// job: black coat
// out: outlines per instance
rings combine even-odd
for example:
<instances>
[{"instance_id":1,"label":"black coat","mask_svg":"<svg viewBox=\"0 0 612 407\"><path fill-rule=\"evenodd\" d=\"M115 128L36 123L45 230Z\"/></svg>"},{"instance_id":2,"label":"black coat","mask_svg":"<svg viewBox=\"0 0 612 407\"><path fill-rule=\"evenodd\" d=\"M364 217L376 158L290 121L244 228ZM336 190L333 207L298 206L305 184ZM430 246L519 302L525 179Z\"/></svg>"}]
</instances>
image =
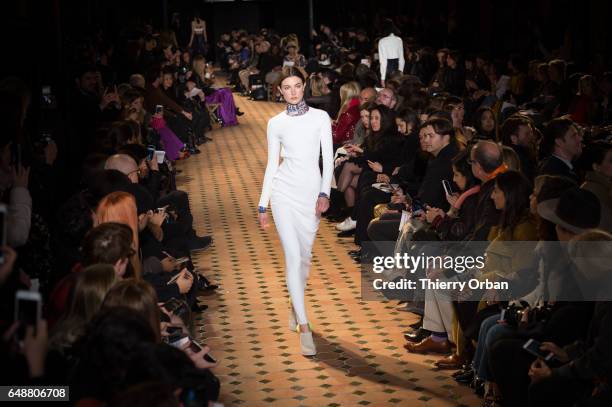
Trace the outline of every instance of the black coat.
<instances>
[{"instance_id":1,"label":"black coat","mask_svg":"<svg viewBox=\"0 0 612 407\"><path fill-rule=\"evenodd\" d=\"M452 164L452 160L458 152L457 144L451 142L439 152L437 156L429 159L423 180L417 194L422 203L434 207L447 211L450 205L446 199L445 191L442 184L442 180L452 181L453 177Z\"/></svg>"},{"instance_id":2,"label":"black coat","mask_svg":"<svg viewBox=\"0 0 612 407\"><path fill-rule=\"evenodd\" d=\"M577 183L581 182L578 176L565 162L553 155L552 155L543 160L538 170L538 175L550 175L561 176L572 179Z\"/></svg>"},{"instance_id":3,"label":"black coat","mask_svg":"<svg viewBox=\"0 0 612 407\"><path fill-rule=\"evenodd\" d=\"M572 360L567 364L555 370L555 374L573 378L579 380L592 381L596 380L610 383L612 376L611 368L612 364L612 302L598 302L595 306L593 317L590 324L586 343L582 343L578 342L565 348Z\"/></svg>"},{"instance_id":4,"label":"black coat","mask_svg":"<svg viewBox=\"0 0 612 407\"><path fill-rule=\"evenodd\" d=\"M487 241L489 233L492 227L498 225L500 220L501 211L496 209L494 203L490 197L495 185L495 180L492 179L482 184L478 197L475 212L477 216L473 230L467 234L464 240L471 241Z\"/></svg>"},{"instance_id":5,"label":"black coat","mask_svg":"<svg viewBox=\"0 0 612 407\"><path fill-rule=\"evenodd\" d=\"M535 155L530 152L528 148L520 145L511 145L512 149L516 152L519 158L521 167L521 171L529 180L533 182L535 176L536 162Z\"/></svg>"}]
</instances>

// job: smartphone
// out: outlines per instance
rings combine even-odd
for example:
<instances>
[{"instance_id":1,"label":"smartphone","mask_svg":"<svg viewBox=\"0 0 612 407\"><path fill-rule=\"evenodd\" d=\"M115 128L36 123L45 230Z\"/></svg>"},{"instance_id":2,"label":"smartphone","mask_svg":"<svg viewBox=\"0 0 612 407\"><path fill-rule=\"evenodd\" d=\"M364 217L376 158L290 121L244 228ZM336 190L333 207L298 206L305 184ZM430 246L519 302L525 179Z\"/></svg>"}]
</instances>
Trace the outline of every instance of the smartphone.
<instances>
[{"instance_id":1,"label":"smartphone","mask_svg":"<svg viewBox=\"0 0 612 407\"><path fill-rule=\"evenodd\" d=\"M540 349L541 342L533 339L529 339L523 346L523 349L533 355L546 361L550 361L554 358L554 354L551 352L548 353Z\"/></svg>"},{"instance_id":2,"label":"smartphone","mask_svg":"<svg viewBox=\"0 0 612 407\"><path fill-rule=\"evenodd\" d=\"M452 195L453 193L453 191L450 182L446 180L442 180L442 184L445 191L446 195Z\"/></svg>"},{"instance_id":3,"label":"smartphone","mask_svg":"<svg viewBox=\"0 0 612 407\"><path fill-rule=\"evenodd\" d=\"M40 292L25 290L20 290L16 292L15 299L15 312L14 319L21 323L21 327L18 331L18 337L22 340L25 336L25 327L29 326L33 326L36 333L37 322L41 319L42 305L42 298Z\"/></svg>"},{"instance_id":4,"label":"smartphone","mask_svg":"<svg viewBox=\"0 0 612 407\"><path fill-rule=\"evenodd\" d=\"M192 340L191 341L190 348L194 353L198 353L199 352L203 349L196 341ZM209 354L211 353L207 353L203 356L204 360L205 360L211 363L217 363L217 361Z\"/></svg>"},{"instance_id":5,"label":"smartphone","mask_svg":"<svg viewBox=\"0 0 612 407\"><path fill-rule=\"evenodd\" d=\"M148 161L152 161L155 155L156 148L152 145L148 145L147 148L147 159Z\"/></svg>"},{"instance_id":6,"label":"smartphone","mask_svg":"<svg viewBox=\"0 0 612 407\"><path fill-rule=\"evenodd\" d=\"M155 113L158 114L158 113L163 114L163 105L156 105L155 109Z\"/></svg>"},{"instance_id":7,"label":"smartphone","mask_svg":"<svg viewBox=\"0 0 612 407\"><path fill-rule=\"evenodd\" d=\"M181 333L176 335L171 335L168 340L168 343L173 347L181 349L190 342L190 340L189 336Z\"/></svg>"},{"instance_id":8,"label":"smartphone","mask_svg":"<svg viewBox=\"0 0 612 407\"><path fill-rule=\"evenodd\" d=\"M7 225L6 227L7 212L8 210L6 204L0 204L0 246L6 246L7 237ZM4 254L0 250L0 264L4 264Z\"/></svg>"}]
</instances>

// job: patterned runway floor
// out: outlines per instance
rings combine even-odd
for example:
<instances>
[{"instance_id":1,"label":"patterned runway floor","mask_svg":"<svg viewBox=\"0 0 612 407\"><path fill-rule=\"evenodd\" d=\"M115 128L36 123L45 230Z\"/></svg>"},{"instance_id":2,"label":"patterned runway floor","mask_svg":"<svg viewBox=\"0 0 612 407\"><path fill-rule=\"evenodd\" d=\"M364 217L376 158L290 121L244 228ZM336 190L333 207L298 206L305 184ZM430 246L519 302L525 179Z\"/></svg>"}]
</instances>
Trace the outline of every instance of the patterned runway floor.
<instances>
[{"instance_id":1,"label":"patterned runway floor","mask_svg":"<svg viewBox=\"0 0 612 407\"><path fill-rule=\"evenodd\" d=\"M214 140L201 146L202 153L180 163L179 188L188 192L198 234L213 234L214 246L196 256L196 265L220 287L215 294L201 298L209 307L197 321L198 339L212 347L211 353L221 362L214 370L222 382L221 402L228 406L442 406L479 405L479 401L468 388L457 385L447 371L437 371L432 364L437 356L408 355L404 349L402 333L416 320L416 315L396 310L396 302L362 301L359 270L346 252L355 248L351 239L338 238L332 224L323 219L314 247L312 267L306 296L309 315L313 325L318 354L314 359L307 359L299 354L299 335L288 330L288 296L285 285L283 252L274 226L262 233L256 222L256 210L267 158L266 128L268 119L285 107L281 104L249 101L235 94L236 103L246 114L240 118L240 126L217 129L209 134Z\"/></svg>"}]
</instances>

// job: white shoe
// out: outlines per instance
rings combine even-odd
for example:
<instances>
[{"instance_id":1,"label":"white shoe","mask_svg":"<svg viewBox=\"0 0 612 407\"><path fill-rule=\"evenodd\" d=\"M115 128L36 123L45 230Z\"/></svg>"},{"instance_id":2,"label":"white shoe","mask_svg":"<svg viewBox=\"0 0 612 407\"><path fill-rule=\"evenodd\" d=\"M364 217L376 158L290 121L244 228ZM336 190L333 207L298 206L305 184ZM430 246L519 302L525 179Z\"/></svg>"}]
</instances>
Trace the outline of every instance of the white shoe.
<instances>
[{"instance_id":1,"label":"white shoe","mask_svg":"<svg viewBox=\"0 0 612 407\"><path fill-rule=\"evenodd\" d=\"M307 356L312 356L316 355L316 350L312 334L312 330L308 332L300 332L300 342L302 355Z\"/></svg>"},{"instance_id":2,"label":"white shoe","mask_svg":"<svg viewBox=\"0 0 612 407\"><path fill-rule=\"evenodd\" d=\"M349 216L342 222L335 225L335 228L339 231L348 231L352 230L356 228L356 220L354 220Z\"/></svg>"}]
</instances>

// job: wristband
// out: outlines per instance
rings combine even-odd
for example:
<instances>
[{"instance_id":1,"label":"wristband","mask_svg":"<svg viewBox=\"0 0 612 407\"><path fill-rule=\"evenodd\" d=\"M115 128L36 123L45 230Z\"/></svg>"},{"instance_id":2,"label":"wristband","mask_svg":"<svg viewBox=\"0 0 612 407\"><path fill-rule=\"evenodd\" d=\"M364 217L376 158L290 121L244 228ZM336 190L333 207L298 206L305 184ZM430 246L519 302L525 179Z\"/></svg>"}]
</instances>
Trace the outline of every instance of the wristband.
<instances>
[{"instance_id":1,"label":"wristband","mask_svg":"<svg viewBox=\"0 0 612 407\"><path fill-rule=\"evenodd\" d=\"M267 208L262 206L258 206L258 212L261 213L266 213L267 209Z\"/></svg>"},{"instance_id":2,"label":"wristband","mask_svg":"<svg viewBox=\"0 0 612 407\"><path fill-rule=\"evenodd\" d=\"M318 196L319 197L325 197L325 198L329 199L329 196L324 192L320 192Z\"/></svg>"}]
</instances>

